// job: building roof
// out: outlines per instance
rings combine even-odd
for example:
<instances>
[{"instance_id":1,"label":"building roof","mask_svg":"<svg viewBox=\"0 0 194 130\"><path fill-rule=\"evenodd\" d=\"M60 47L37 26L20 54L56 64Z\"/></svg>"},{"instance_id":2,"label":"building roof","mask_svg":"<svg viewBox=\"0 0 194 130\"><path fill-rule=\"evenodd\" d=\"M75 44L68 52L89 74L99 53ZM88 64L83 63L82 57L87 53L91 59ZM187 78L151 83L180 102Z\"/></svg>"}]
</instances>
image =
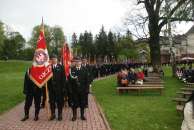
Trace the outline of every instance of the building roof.
<instances>
[{"instance_id":1,"label":"building roof","mask_svg":"<svg viewBox=\"0 0 194 130\"><path fill-rule=\"evenodd\" d=\"M194 24L188 31L186 34L187 35L192 34L193 33L194 35Z\"/></svg>"}]
</instances>

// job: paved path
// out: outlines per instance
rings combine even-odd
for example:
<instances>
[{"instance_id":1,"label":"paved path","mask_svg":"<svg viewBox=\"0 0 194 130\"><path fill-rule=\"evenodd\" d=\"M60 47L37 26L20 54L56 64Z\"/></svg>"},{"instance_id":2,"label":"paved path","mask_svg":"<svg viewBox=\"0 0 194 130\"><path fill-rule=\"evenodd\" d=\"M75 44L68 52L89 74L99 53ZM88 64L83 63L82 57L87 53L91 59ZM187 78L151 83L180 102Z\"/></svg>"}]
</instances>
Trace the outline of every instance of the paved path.
<instances>
[{"instance_id":1,"label":"paved path","mask_svg":"<svg viewBox=\"0 0 194 130\"><path fill-rule=\"evenodd\" d=\"M30 113L30 117L27 121L23 122L20 121L24 114L23 109L24 103L22 103L18 105L9 111L0 116L0 130L110 130L109 126L101 110L101 109L95 99L96 98L91 95L89 95L89 109L86 109L86 115L87 121L82 121L78 115L78 117L78 119L74 122L71 121L72 115L71 109L69 108L64 108L63 115L63 120L61 121L53 120L55 121L48 121L47 116L46 110L45 109L41 109L39 116L39 120L35 122L34 120L33 122L34 114L34 107L32 107ZM79 113L77 114L80 115Z\"/></svg>"}]
</instances>

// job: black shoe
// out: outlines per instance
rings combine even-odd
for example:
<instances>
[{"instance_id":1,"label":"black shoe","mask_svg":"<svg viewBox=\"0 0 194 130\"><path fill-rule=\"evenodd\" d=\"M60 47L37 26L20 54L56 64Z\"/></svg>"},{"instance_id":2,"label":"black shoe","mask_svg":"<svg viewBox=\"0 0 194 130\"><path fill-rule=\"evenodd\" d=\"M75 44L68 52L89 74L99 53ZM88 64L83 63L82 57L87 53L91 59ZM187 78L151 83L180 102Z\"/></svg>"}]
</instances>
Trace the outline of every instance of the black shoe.
<instances>
[{"instance_id":1,"label":"black shoe","mask_svg":"<svg viewBox=\"0 0 194 130\"><path fill-rule=\"evenodd\" d=\"M58 121L61 121L62 119L62 115L59 115L58 117Z\"/></svg>"},{"instance_id":2,"label":"black shoe","mask_svg":"<svg viewBox=\"0 0 194 130\"><path fill-rule=\"evenodd\" d=\"M49 121L51 121L55 119L56 118L55 115L51 115L51 118L50 116Z\"/></svg>"},{"instance_id":3,"label":"black shoe","mask_svg":"<svg viewBox=\"0 0 194 130\"><path fill-rule=\"evenodd\" d=\"M83 116L81 116L81 120L85 120L87 119Z\"/></svg>"},{"instance_id":4,"label":"black shoe","mask_svg":"<svg viewBox=\"0 0 194 130\"><path fill-rule=\"evenodd\" d=\"M74 117L73 116L72 121L75 121L76 119L76 117Z\"/></svg>"},{"instance_id":5,"label":"black shoe","mask_svg":"<svg viewBox=\"0 0 194 130\"><path fill-rule=\"evenodd\" d=\"M39 117L38 119L38 116L35 116L34 121L38 121Z\"/></svg>"},{"instance_id":6,"label":"black shoe","mask_svg":"<svg viewBox=\"0 0 194 130\"><path fill-rule=\"evenodd\" d=\"M28 115L27 115L25 115L24 118L21 119L21 121L25 121L30 118L29 117Z\"/></svg>"}]
</instances>

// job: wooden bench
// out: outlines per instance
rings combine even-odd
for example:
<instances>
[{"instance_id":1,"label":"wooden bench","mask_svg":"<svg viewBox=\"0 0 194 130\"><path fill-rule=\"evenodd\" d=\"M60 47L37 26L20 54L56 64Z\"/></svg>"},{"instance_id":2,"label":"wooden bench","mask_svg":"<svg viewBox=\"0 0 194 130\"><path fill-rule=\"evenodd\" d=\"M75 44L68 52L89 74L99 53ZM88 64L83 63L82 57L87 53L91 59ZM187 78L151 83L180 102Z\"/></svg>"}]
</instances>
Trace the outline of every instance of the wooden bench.
<instances>
[{"instance_id":1,"label":"wooden bench","mask_svg":"<svg viewBox=\"0 0 194 130\"><path fill-rule=\"evenodd\" d=\"M154 82L146 81L148 82L144 81L143 84L154 84L163 85L165 83L162 81L152 81Z\"/></svg>"},{"instance_id":2,"label":"wooden bench","mask_svg":"<svg viewBox=\"0 0 194 130\"><path fill-rule=\"evenodd\" d=\"M181 94L182 96L182 97L186 98L190 96L192 93L193 92L187 91L180 91L182 92L177 92L177 94Z\"/></svg>"},{"instance_id":3,"label":"wooden bench","mask_svg":"<svg viewBox=\"0 0 194 130\"><path fill-rule=\"evenodd\" d=\"M194 83L186 83L185 86L188 87L194 87Z\"/></svg>"},{"instance_id":4,"label":"wooden bench","mask_svg":"<svg viewBox=\"0 0 194 130\"><path fill-rule=\"evenodd\" d=\"M183 87L185 88L181 88L181 90L186 91L193 91L194 89L194 88L186 87L188 88Z\"/></svg>"},{"instance_id":5,"label":"wooden bench","mask_svg":"<svg viewBox=\"0 0 194 130\"><path fill-rule=\"evenodd\" d=\"M158 82L162 81L160 78L156 77L145 77L144 79L145 83L146 81L149 82Z\"/></svg>"},{"instance_id":6,"label":"wooden bench","mask_svg":"<svg viewBox=\"0 0 194 130\"><path fill-rule=\"evenodd\" d=\"M136 85L130 85L127 87L117 87L116 91L117 89L117 93L121 94L120 93L124 90L128 90L126 91L133 90L137 90L138 91L138 95L140 95L140 92L144 90L156 90L160 92L160 95L162 95L162 90L164 89L163 85L156 85L150 84L138 85L134 84Z\"/></svg>"},{"instance_id":7,"label":"wooden bench","mask_svg":"<svg viewBox=\"0 0 194 130\"><path fill-rule=\"evenodd\" d=\"M173 101L176 101L178 104L179 105L185 104L186 103L188 99L184 98L174 98Z\"/></svg>"},{"instance_id":8,"label":"wooden bench","mask_svg":"<svg viewBox=\"0 0 194 130\"><path fill-rule=\"evenodd\" d=\"M159 77L143 77L146 79L160 79L161 81L161 78Z\"/></svg>"}]
</instances>

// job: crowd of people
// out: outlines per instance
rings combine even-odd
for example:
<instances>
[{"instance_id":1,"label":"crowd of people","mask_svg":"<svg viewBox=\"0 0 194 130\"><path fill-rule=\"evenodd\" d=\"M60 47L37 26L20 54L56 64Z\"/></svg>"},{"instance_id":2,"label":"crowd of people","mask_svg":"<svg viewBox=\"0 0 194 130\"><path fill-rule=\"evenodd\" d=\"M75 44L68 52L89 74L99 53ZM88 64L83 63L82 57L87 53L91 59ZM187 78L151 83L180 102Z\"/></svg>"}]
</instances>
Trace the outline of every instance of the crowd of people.
<instances>
[{"instance_id":1,"label":"crowd of people","mask_svg":"<svg viewBox=\"0 0 194 130\"><path fill-rule=\"evenodd\" d=\"M119 73L117 75L117 83L119 87L125 87L129 85L130 84L138 84L142 85L144 83L145 79L148 75L148 73L152 73L153 71L153 67L150 65L136 65L138 66L133 66L123 67ZM163 70L161 69L159 69L160 76L163 76L164 74Z\"/></svg>"},{"instance_id":2,"label":"crowd of people","mask_svg":"<svg viewBox=\"0 0 194 130\"><path fill-rule=\"evenodd\" d=\"M186 82L193 83L194 83L194 69L193 71L192 66L191 64L188 68L184 66L182 67L177 67L176 70L176 74L177 78L181 80L186 83Z\"/></svg>"},{"instance_id":3,"label":"crowd of people","mask_svg":"<svg viewBox=\"0 0 194 130\"><path fill-rule=\"evenodd\" d=\"M27 69L24 80L24 88L23 93L25 94L24 117L20 120L25 122L29 117L29 112L32 105L33 99L35 106L35 115L34 119L36 122L39 118L40 109L45 107L47 104L46 99L49 99L49 107L51 115L49 120L53 120L57 118L60 122L62 120L62 116L63 108L67 101L68 106L72 108L72 121L75 121L77 118L77 108L80 108L80 115L82 120L86 120L84 113L85 110L88 106L88 96L91 84L94 79L97 78L113 74L117 72L122 68L123 64L112 64L90 65L88 64L86 59L74 58L71 63L70 70L70 76L67 77L64 72L64 67L58 60L56 55L53 55L50 62L52 67L52 71L53 75L49 80L44 86L40 88L34 83L30 77L31 67ZM56 115L56 109L58 109L57 116Z\"/></svg>"},{"instance_id":4,"label":"crowd of people","mask_svg":"<svg viewBox=\"0 0 194 130\"><path fill-rule=\"evenodd\" d=\"M24 82L24 89L23 93L25 94L26 98L25 97L24 114L25 114L21 121L26 121L29 117L29 111L33 101L34 99L35 109L35 115L34 120L36 121L40 118L38 117L40 109L40 108L44 108L46 104L45 105L47 97L49 100L49 106L51 113L49 120L54 120L56 117L55 111L57 108L58 112L58 114L57 118L60 122L62 119L62 114L65 101L66 98L67 100L69 105L72 109L73 114L72 121L75 121L77 117L77 108L80 108L81 118L82 120L86 120L85 116L84 115L84 110L88 105L88 101L89 87L93 79L93 75L92 77L91 74L89 67L87 67L86 61L83 61L83 62L79 59L75 59L73 60L69 77L66 76L64 72L64 67L58 62L57 58L54 54L51 58L52 71L53 75L49 80L47 83L47 87L46 86L46 85L41 88L35 85L35 84L30 78L30 74L31 68L29 68L26 72ZM48 88L48 92L47 94L47 90L46 88Z\"/></svg>"}]
</instances>

